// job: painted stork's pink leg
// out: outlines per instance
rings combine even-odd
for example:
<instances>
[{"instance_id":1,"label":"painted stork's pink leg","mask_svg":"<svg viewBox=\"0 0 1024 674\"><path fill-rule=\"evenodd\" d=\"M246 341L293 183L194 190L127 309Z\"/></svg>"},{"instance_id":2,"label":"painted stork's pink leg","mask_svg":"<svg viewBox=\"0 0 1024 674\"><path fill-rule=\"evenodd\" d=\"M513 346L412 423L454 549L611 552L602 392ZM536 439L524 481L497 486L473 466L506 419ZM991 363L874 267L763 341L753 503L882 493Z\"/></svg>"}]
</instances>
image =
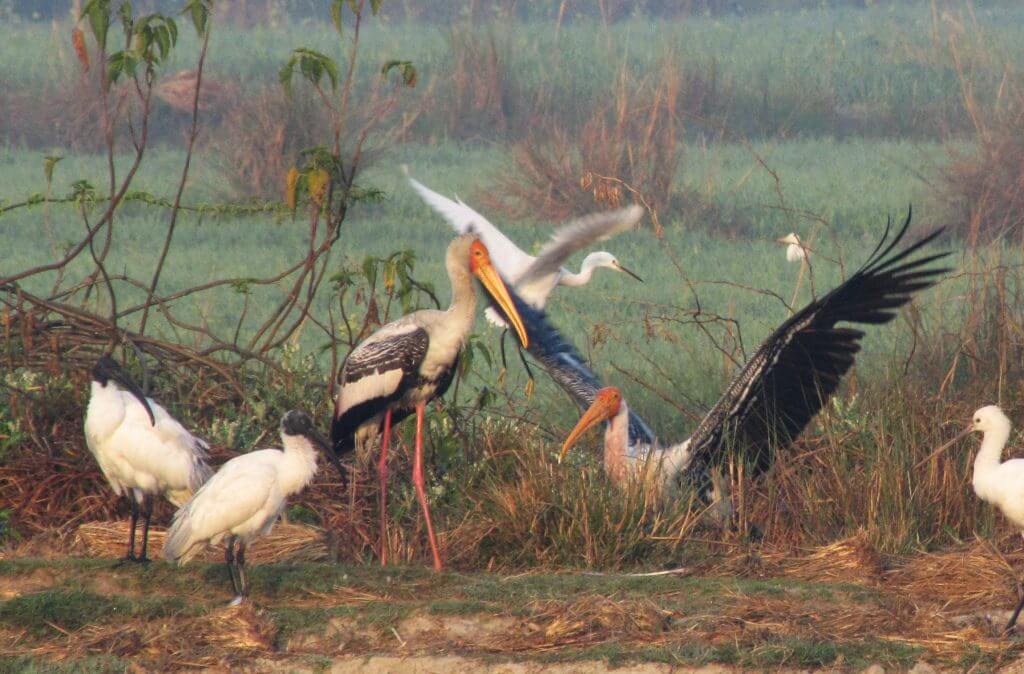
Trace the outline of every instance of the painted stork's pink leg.
<instances>
[{"instance_id":1,"label":"painted stork's pink leg","mask_svg":"<svg viewBox=\"0 0 1024 674\"><path fill-rule=\"evenodd\" d=\"M392 412L390 408L385 413L381 447L378 465L379 488L380 530L380 541L379 556L382 567L387 564L388 550L387 519L387 458L391 432Z\"/></svg>"},{"instance_id":2,"label":"painted stork's pink leg","mask_svg":"<svg viewBox=\"0 0 1024 674\"><path fill-rule=\"evenodd\" d=\"M442 564L433 529L424 487L422 448L422 429L426 402L416 404L416 429L413 480L417 495L424 513L429 541L433 557L434 570L438 573L442 571Z\"/></svg>"}]
</instances>

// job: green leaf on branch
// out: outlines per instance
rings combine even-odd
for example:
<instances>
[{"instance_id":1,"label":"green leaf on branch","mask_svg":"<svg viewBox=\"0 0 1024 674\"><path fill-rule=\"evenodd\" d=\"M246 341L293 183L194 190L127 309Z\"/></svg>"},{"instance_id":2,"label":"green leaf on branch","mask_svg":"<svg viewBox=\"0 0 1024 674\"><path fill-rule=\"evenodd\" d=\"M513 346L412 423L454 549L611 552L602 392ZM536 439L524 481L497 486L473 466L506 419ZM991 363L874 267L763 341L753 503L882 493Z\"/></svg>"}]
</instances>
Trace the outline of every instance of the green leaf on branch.
<instances>
[{"instance_id":1,"label":"green leaf on branch","mask_svg":"<svg viewBox=\"0 0 1024 674\"><path fill-rule=\"evenodd\" d=\"M53 173L56 164L62 160L63 156L46 156L44 159L44 173L48 188L52 183Z\"/></svg>"},{"instance_id":2,"label":"green leaf on branch","mask_svg":"<svg viewBox=\"0 0 1024 674\"><path fill-rule=\"evenodd\" d=\"M81 18L87 18L94 37L101 50L105 50L110 21L110 5L109 0L89 0L81 11Z\"/></svg>"},{"instance_id":3,"label":"green leaf on branch","mask_svg":"<svg viewBox=\"0 0 1024 674\"><path fill-rule=\"evenodd\" d=\"M392 70L397 70L401 77L404 85L410 87L415 87L418 81L418 73L415 66L411 61L405 60L389 60L383 66L381 72L382 78L386 79Z\"/></svg>"},{"instance_id":4,"label":"green leaf on branch","mask_svg":"<svg viewBox=\"0 0 1024 674\"><path fill-rule=\"evenodd\" d=\"M182 11L182 14L189 13L194 27L197 33L201 37L205 37L209 24L209 20L212 10L212 0L189 0Z\"/></svg>"},{"instance_id":5,"label":"green leaf on branch","mask_svg":"<svg viewBox=\"0 0 1024 674\"><path fill-rule=\"evenodd\" d=\"M338 68L336 62L329 57L317 51L305 48L298 48L293 51L291 56L279 72L279 79L287 95L291 96L291 84L294 71L297 67L303 77L315 87L319 87L321 80L325 77L329 80L332 90L336 89L338 80Z\"/></svg>"},{"instance_id":6,"label":"green leaf on branch","mask_svg":"<svg viewBox=\"0 0 1024 674\"><path fill-rule=\"evenodd\" d=\"M332 0L330 7L332 21L339 35L341 35L343 26L342 19L342 13L344 0Z\"/></svg>"}]
</instances>

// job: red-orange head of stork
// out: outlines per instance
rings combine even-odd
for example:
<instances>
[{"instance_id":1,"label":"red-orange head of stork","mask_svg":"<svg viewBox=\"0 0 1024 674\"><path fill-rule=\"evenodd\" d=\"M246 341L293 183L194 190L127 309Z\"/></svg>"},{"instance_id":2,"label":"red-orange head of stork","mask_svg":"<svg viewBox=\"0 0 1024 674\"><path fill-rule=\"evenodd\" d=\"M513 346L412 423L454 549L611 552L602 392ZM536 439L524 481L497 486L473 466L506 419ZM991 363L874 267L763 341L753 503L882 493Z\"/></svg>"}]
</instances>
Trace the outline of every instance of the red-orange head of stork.
<instances>
[{"instance_id":1,"label":"red-orange head of stork","mask_svg":"<svg viewBox=\"0 0 1024 674\"><path fill-rule=\"evenodd\" d=\"M566 439L561 449L558 460L561 462L571 446L588 430L598 424L614 417L619 413L622 403L622 395L618 388L611 385L598 391L592 404L583 414L577 424L572 430Z\"/></svg>"}]
</instances>

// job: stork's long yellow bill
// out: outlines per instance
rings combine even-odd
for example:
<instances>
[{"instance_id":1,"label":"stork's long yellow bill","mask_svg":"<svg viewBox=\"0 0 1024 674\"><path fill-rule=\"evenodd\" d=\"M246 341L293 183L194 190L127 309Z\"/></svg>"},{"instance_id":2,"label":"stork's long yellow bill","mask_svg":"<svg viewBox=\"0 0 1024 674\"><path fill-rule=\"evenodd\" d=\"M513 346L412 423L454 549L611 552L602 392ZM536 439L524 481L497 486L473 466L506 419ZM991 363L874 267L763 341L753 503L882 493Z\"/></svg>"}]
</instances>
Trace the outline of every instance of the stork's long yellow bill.
<instances>
[{"instance_id":1,"label":"stork's long yellow bill","mask_svg":"<svg viewBox=\"0 0 1024 674\"><path fill-rule=\"evenodd\" d=\"M618 413L621 402L621 398L617 390L611 387L599 391L590 407L586 410L563 444L558 459L559 463L563 462L564 457L573 444L587 431L594 426L613 417Z\"/></svg>"},{"instance_id":2,"label":"stork's long yellow bill","mask_svg":"<svg viewBox=\"0 0 1024 674\"><path fill-rule=\"evenodd\" d=\"M523 347L528 347L529 341L523 321L515 307L505 284L490 261L489 255L475 257L472 269L474 274L509 319L519 338ZM485 250L484 245L477 243Z\"/></svg>"}]
</instances>

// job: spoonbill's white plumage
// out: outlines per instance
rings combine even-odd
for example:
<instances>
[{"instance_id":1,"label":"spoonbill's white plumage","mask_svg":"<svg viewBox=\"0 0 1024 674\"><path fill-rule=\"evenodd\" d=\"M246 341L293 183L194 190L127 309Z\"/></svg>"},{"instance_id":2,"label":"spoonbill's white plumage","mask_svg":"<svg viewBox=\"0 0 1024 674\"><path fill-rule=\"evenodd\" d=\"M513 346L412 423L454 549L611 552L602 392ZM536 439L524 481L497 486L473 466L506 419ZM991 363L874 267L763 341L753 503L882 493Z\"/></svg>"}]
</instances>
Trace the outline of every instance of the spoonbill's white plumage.
<instances>
[{"instance_id":1,"label":"spoonbill's white plumage","mask_svg":"<svg viewBox=\"0 0 1024 674\"><path fill-rule=\"evenodd\" d=\"M269 532L287 504L288 497L297 494L309 484L317 470L317 446L323 451L329 451L328 445L305 413L293 410L283 416L280 430L283 449L268 449L256 450L229 460L198 490L194 497L175 514L163 548L165 559L181 564L187 562L206 546L226 542L226 560L236 596L235 603L240 603L249 592L244 570L246 547L256 538Z\"/></svg>"},{"instance_id":2,"label":"spoonbill's white plumage","mask_svg":"<svg viewBox=\"0 0 1024 674\"><path fill-rule=\"evenodd\" d=\"M627 274L637 280L641 278L623 266L613 254L603 251L591 253L583 259L579 273L574 273L563 267L571 254L633 227L643 215L643 209L636 205L620 210L586 216L558 229L536 257L527 254L484 217L461 201L454 201L437 193L410 177L410 183L428 205L448 221L459 234L476 232L490 252L492 260L502 277L508 281L522 299L534 308L543 308L550 294L557 285L580 286L589 283L596 268L608 268ZM505 325L498 313L490 309L486 313L492 324Z\"/></svg>"},{"instance_id":3,"label":"spoonbill's white plumage","mask_svg":"<svg viewBox=\"0 0 1024 674\"><path fill-rule=\"evenodd\" d=\"M777 243L786 245L786 259L790 262L796 262L806 260L809 256L809 250L796 233L791 232L785 236L777 239Z\"/></svg>"},{"instance_id":4,"label":"spoonbill's white plumage","mask_svg":"<svg viewBox=\"0 0 1024 674\"><path fill-rule=\"evenodd\" d=\"M428 402L444 394L453 380L459 357L474 324L477 298L472 280L474 275L510 320L525 347L528 342L522 322L490 257L488 249L475 233L460 235L447 248L446 265L452 288L452 300L449 309L416 311L378 329L349 353L339 375L340 389L337 395L331 433L335 456L340 457L359 446L366 447L379 433L383 433L378 468L380 485L381 561L386 564L387 543L386 494L387 468L386 464L392 426L415 411L416 431L413 481L424 516L435 569L439 572L442 567L425 494L422 461L422 430L425 407Z\"/></svg>"},{"instance_id":5,"label":"spoonbill's white plumage","mask_svg":"<svg viewBox=\"0 0 1024 674\"><path fill-rule=\"evenodd\" d=\"M1012 425L1005 413L997 405L988 405L974 412L971 424L955 438L938 449L933 454L938 454L972 432L978 432L983 434L979 450L974 461L972 483L973 489L978 498L998 508L1012 525L1024 534L1024 459L1013 459L1001 461L1003 451L1009 441ZM1024 597L1021 598L1003 631L1008 632L1014 627L1024 606Z\"/></svg>"},{"instance_id":6,"label":"spoonbill's white plumage","mask_svg":"<svg viewBox=\"0 0 1024 674\"><path fill-rule=\"evenodd\" d=\"M154 497L162 495L176 506L183 505L212 473L207 463L208 444L190 433L161 406L145 396L116 362L108 356L102 356L92 370L91 392L84 423L86 443L115 494L127 496L131 506L131 527L126 560L147 561L148 536ZM140 556L135 555L135 530L140 513L143 518L143 535Z\"/></svg>"},{"instance_id":7,"label":"spoonbill's white plumage","mask_svg":"<svg viewBox=\"0 0 1024 674\"><path fill-rule=\"evenodd\" d=\"M910 216L892 240L889 229L866 263L833 291L812 302L782 323L758 348L726 388L725 392L685 441L676 444L660 445L632 418L619 391L613 387L597 389L594 375L581 376L582 363L553 339L534 339L535 349L554 352L541 361L556 380L588 408L563 445L562 456L587 429L606 421L604 463L613 480L619 480L639 466L656 466L664 485L673 484L679 477L720 459L723 451L732 446L742 451L758 473L770 467L774 450L787 446L798 436L837 389L842 378L853 365L865 332L849 327L837 327L837 323L884 324L896 318L898 308L907 303L915 293L934 284L944 270L931 265L949 253L914 255L941 233L937 231L902 250L895 249L910 225ZM533 340L533 316L526 315L526 324Z\"/></svg>"}]
</instances>

